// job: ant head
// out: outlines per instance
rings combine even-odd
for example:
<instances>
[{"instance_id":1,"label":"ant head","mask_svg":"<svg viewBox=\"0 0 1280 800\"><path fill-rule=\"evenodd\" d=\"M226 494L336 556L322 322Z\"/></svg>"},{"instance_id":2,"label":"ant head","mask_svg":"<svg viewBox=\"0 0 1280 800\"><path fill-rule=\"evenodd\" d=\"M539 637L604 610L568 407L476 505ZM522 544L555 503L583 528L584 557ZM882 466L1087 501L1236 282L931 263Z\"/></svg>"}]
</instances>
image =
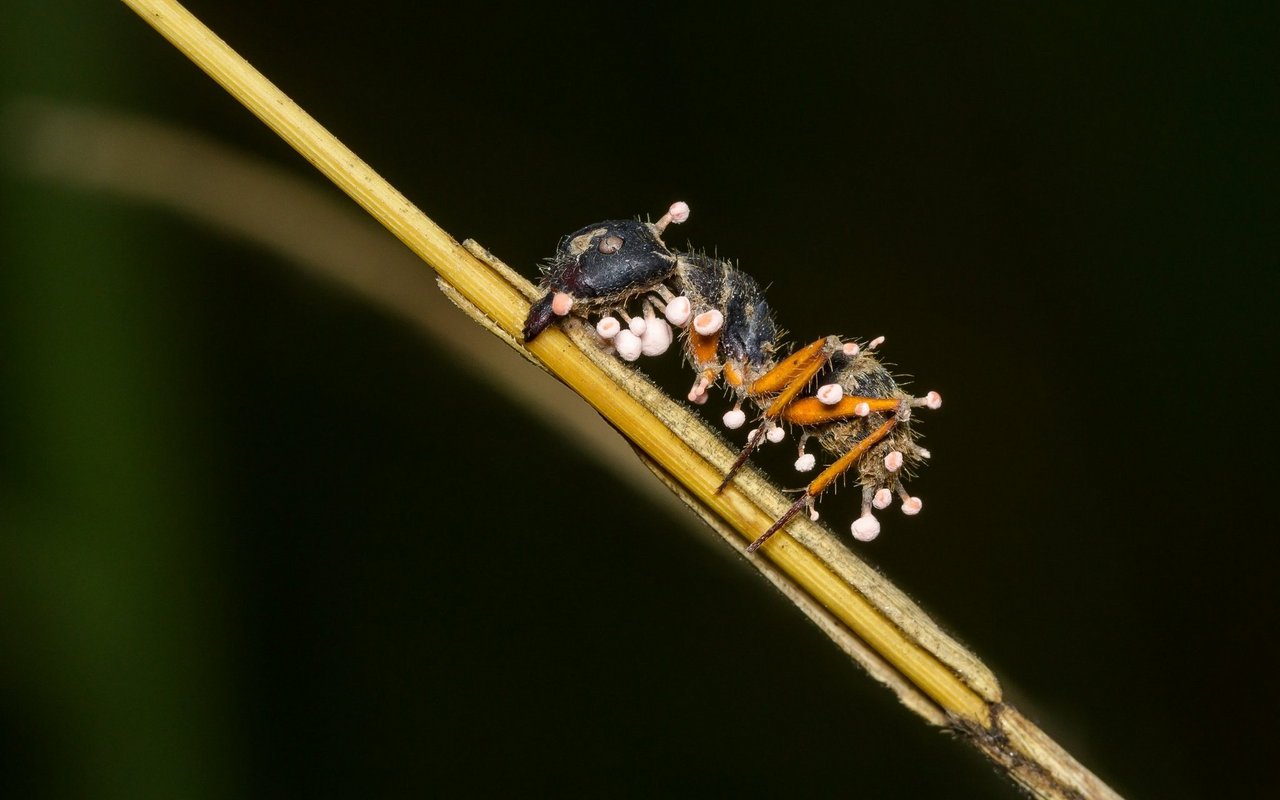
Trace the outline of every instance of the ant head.
<instances>
[{"instance_id":1,"label":"ant head","mask_svg":"<svg viewBox=\"0 0 1280 800\"><path fill-rule=\"evenodd\" d=\"M558 316L565 316L576 304L580 310L604 309L623 304L629 299L652 288L669 277L676 268L676 256L660 239L668 223L682 221L688 217L688 207L678 202L656 224L629 220L611 220L587 226L563 238L554 257L545 269L541 284L548 292L531 307L523 332L526 343L536 337Z\"/></svg>"}]
</instances>

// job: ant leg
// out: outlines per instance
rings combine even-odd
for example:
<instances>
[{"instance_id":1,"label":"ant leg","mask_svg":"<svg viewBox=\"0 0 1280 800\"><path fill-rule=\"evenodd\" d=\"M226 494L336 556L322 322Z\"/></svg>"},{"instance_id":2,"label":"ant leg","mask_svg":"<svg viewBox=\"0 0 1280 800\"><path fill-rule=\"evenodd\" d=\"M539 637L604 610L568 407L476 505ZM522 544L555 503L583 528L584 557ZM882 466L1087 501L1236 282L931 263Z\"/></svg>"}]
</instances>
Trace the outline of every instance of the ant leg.
<instances>
[{"instance_id":1,"label":"ant leg","mask_svg":"<svg viewBox=\"0 0 1280 800\"><path fill-rule=\"evenodd\" d=\"M779 443L786 437L786 431L782 426L778 425L774 421L770 420L769 424L766 425L765 436L767 441L774 443Z\"/></svg>"},{"instance_id":2,"label":"ant leg","mask_svg":"<svg viewBox=\"0 0 1280 800\"><path fill-rule=\"evenodd\" d=\"M770 538L801 511L812 505L813 498L806 493L799 498L768 530L747 546L746 552L753 553L757 550Z\"/></svg>"},{"instance_id":3,"label":"ant leg","mask_svg":"<svg viewBox=\"0 0 1280 800\"><path fill-rule=\"evenodd\" d=\"M746 548L748 552L754 552L772 536L822 493L833 481L847 471L872 447L887 436L897 422L896 417L890 417L882 425L865 437L811 482L801 497L767 530ZM869 511L874 498L869 491L864 490L863 515L854 524L854 536L862 540L862 534L873 538L879 531L879 525ZM875 528L874 534L870 531L873 523Z\"/></svg>"},{"instance_id":4,"label":"ant leg","mask_svg":"<svg viewBox=\"0 0 1280 800\"><path fill-rule=\"evenodd\" d=\"M802 398L793 402L782 411L781 416L785 421L802 426L812 426L854 417L865 417L873 413L896 413L905 419L909 418L910 408L923 407L936 409L941 407L941 396L936 392L929 392L926 396L918 398L885 398L844 396L842 390L838 392L839 384L829 384L819 388L815 396Z\"/></svg>"},{"instance_id":5,"label":"ant leg","mask_svg":"<svg viewBox=\"0 0 1280 800\"><path fill-rule=\"evenodd\" d=\"M831 356L840 345L836 336L815 341L793 354L753 382L749 388L750 394L754 396L778 393L765 414L774 419L828 362Z\"/></svg>"},{"instance_id":6,"label":"ant leg","mask_svg":"<svg viewBox=\"0 0 1280 800\"><path fill-rule=\"evenodd\" d=\"M749 433L746 443L736 459L715 491L717 495L729 484L736 473L749 458L763 438L769 420L766 416L760 423L758 427Z\"/></svg>"},{"instance_id":7,"label":"ant leg","mask_svg":"<svg viewBox=\"0 0 1280 800\"><path fill-rule=\"evenodd\" d=\"M747 443L757 446L764 443L755 441L763 432L765 442L776 443L780 442L785 438L786 432L781 426L777 425L771 420L765 419L758 428L748 432Z\"/></svg>"},{"instance_id":8,"label":"ant leg","mask_svg":"<svg viewBox=\"0 0 1280 800\"><path fill-rule=\"evenodd\" d=\"M694 317L688 336L689 358L693 365L699 372L699 377L689 392L688 400L700 405L707 401L707 389L717 381L720 365L718 350L721 330L724 322L723 314L718 310L712 309L701 313Z\"/></svg>"},{"instance_id":9,"label":"ant leg","mask_svg":"<svg viewBox=\"0 0 1280 800\"><path fill-rule=\"evenodd\" d=\"M881 398L850 396L843 396L833 403L828 403L820 396L800 398L781 411L781 416L785 421L802 426L812 426L854 417L865 417L874 412L881 413L898 413L905 403L901 398Z\"/></svg>"},{"instance_id":10,"label":"ant leg","mask_svg":"<svg viewBox=\"0 0 1280 800\"><path fill-rule=\"evenodd\" d=\"M688 394L688 400L697 405L702 405L706 403L708 398L707 391L712 384L714 375L709 376L705 373L698 377Z\"/></svg>"},{"instance_id":11,"label":"ant leg","mask_svg":"<svg viewBox=\"0 0 1280 800\"><path fill-rule=\"evenodd\" d=\"M765 412L764 418L755 432L748 440L716 490L717 495L723 490L761 442L761 437L768 435L775 426L775 420L794 398L827 363L839 342L835 336L817 340L788 357L764 375L752 382L748 393L753 396L779 393Z\"/></svg>"}]
</instances>

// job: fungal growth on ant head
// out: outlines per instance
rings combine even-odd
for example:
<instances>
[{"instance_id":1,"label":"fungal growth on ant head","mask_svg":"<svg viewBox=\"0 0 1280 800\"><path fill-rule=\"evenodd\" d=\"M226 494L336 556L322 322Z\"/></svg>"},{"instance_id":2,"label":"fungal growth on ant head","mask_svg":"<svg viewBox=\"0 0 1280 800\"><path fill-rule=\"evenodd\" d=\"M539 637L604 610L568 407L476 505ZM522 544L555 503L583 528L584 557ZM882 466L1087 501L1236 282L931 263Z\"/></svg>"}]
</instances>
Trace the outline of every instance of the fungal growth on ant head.
<instances>
[{"instance_id":1,"label":"fungal growth on ant head","mask_svg":"<svg viewBox=\"0 0 1280 800\"><path fill-rule=\"evenodd\" d=\"M683 222L689 215L688 205L677 202L657 223L645 223L633 220L611 220L587 226L562 238L555 255L544 268L541 285L548 292L532 305L522 333L526 342L533 341L557 316L563 317L576 307L579 314L621 309L634 297L654 290L676 270L677 257L660 239L668 224Z\"/></svg>"},{"instance_id":2,"label":"fungal growth on ant head","mask_svg":"<svg viewBox=\"0 0 1280 800\"><path fill-rule=\"evenodd\" d=\"M817 459L805 449L811 439L836 458L808 486L783 516L747 548L753 552L802 510L817 518L814 503L825 490L845 474L852 473L861 487L861 514L850 527L855 538L870 542L881 528L872 511L887 508L898 496L905 515L918 514L923 502L907 492L902 479L930 456L918 443L910 421L913 408L939 408L942 400L936 391L917 398L905 392L873 353L885 339L879 336L864 346L832 336L819 339L779 361L780 332L757 281L728 261L699 252L685 253L668 248L660 238L669 224L687 220L689 206L676 202L656 224L613 220L591 225L565 237L543 273L542 286L547 293L532 306L523 331L528 343L561 315L599 316L596 333L625 360L664 353L672 341L672 326L685 329L683 351L696 376L687 398L698 405L706 402L709 390L722 381L736 399L733 408L722 417L727 428L738 429L747 422L746 402L760 410L758 423L717 491L722 491L760 443L782 441L785 423L801 430L795 469L805 473L815 468ZM642 315L631 317L627 307L640 300Z\"/></svg>"}]
</instances>

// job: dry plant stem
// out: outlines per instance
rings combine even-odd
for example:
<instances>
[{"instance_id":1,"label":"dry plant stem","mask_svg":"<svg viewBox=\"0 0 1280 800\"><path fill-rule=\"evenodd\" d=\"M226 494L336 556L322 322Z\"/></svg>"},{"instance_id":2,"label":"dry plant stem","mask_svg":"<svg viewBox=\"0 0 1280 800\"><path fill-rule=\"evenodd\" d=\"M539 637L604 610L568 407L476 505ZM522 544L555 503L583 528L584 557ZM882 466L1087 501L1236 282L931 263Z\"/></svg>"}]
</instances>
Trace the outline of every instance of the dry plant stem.
<instances>
[{"instance_id":1,"label":"dry plant stem","mask_svg":"<svg viewBox=\"0 0 1280 800\"><path fill-rule=\"evenodd\" d=\"M764 552L779 568L936 704L959 730L968 732L979 748L1026 787L1042 797L1115 797L1114 793L1044 735L1001 703L998 684L978 661L944 635L914 606L892 603L900 594L881 579L857 588L841 574L841 564L823 560L820 548L804 546L799 538L781 532ZM458 244L179 5L165 0L124 0L134 10L418 254L511 341L517 335L529 306L522 289ZM757 494L755 476L746 476L718 495L713 492L733 456L720 442L700 442L698 432L707 428L687 413L665 419L630 391L619 391L619 379L561 332L552 329L529 348L550 370L578 392L699 503L749 541L765 530L775 517L774 505L787 501L766 483L764 495ZM911 634L914 628L928 633L922 638Z\"/></svg>"}]
</instances>

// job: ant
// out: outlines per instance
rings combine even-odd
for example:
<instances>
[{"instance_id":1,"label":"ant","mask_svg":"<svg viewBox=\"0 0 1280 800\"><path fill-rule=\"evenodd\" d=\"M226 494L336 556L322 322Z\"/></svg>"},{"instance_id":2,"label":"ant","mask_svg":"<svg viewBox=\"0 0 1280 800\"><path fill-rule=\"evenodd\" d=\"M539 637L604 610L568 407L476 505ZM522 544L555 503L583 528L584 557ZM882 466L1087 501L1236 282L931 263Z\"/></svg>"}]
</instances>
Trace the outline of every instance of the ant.
<instances>
[{"instance_id":1,"label":"ant","mask_svg":"<svg viewBox=\"0 0 1280 800\"><path fill-rule=\"evenodd\" d=\"M815 501L836 479L855 468L862 491L861 516L850 526L855 539L872 541L881 529L871 509L886 509L898 493L904 514L918 514L923 502L906 491L902 476L930 457L910 425L913 408L940 408L942 397L935 391L918 398L904 392L873 352L885 339L880 336L864 346L832 336L815 341L779 361L781 332L757 282L728 261L699 252L681 252L668 248L660 238L669 225L687 221L690 208L680 201L655 223L611 219L566 235L543 271L541 285L547 293L532 306L524 328L524 341L531 341L559 316L604 314L596 324L597 333L626 361L666 352L673 340L672 326L685 328L684 352L697 377L687 399L698 404L706 403L708 390L722 379L737 401L722 419L727 428L738 429L747 421L741 405L748 400L762 410L760 421L716 492L721 492L762 441L780 442L786 435L779 422L801 428L796 469L808 473L817 460L804 449L811 438L837 459L812 480L785 514L747 548L751 553L804 509L816 520ZM642 297L642 316L630 317L626 306ZM811 394L804 394L811 383L819 387Z\"/></svg>"}]
</instances>

